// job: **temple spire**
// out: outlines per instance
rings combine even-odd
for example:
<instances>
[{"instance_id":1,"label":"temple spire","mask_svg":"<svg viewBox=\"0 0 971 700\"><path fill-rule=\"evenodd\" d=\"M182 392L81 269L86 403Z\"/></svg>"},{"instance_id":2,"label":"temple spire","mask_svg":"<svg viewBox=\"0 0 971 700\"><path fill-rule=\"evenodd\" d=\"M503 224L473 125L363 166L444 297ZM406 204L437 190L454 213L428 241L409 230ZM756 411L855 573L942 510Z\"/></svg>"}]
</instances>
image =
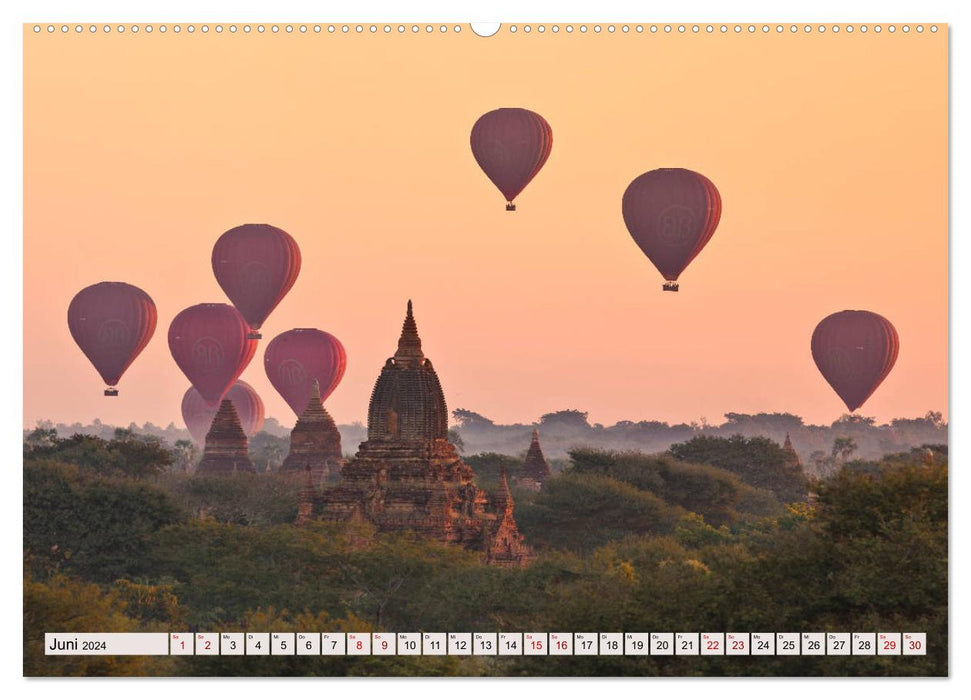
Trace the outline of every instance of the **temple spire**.
<instances>
[{"instance_id":1,"label":"temple spire","mask_svg":"<svg viewBox=\"0 0 971 700\"><path fill-rule=\"evenodd\" d=\"M508 483L505 463L501 461L500 468L500 488L497 500L502 516L511 516L513 511L513 501L510 489Z\"/></svg>"},{"instance_id":2,"label":"temple spire","mask_svg":"<svg viewBox=\"0 0 971 700\"><path fill-rule=\"evenodd\" d=\"M539 435L538 430L534 428L530 445L527 452L522 471L523 478L534 482L536 486L540 486L551 476L552 472L550 466L543 453L539 440Z\"/></svg>"},{"instance_id":3,"label":"temple spire","mask_svg":"<svg viewBox=\"0 0 971 700\"><path fill-rule=\"evenodd\" d=\"M799 457L792 444L789 433L787 432L783 447L783 448L790 456L790 460L795 464L801 466L801 461Z\"/></svg>"},{"instance_id":4,"label":"temple spire","mask_svg":"<svg viewBox=\"0 0 971 700\"><path fill-rule=\"evenodd\" d=\"M320 400L321 396L320 391L319 381L315 378L312 385L311 395L311 399Z\"/></svg>"},{"instance_id":5,"label":"temple spire","mask_svg":"<svg viewBox=\"0 0 971 700\"><path fill-rule=\"evenodd\" d=\"M420 364L424 357L422 350L421 343L413 313L411 300L408 300L407 311L397 349L394 357L396 364L415 365Z\"/></svg>"}]
</instances>

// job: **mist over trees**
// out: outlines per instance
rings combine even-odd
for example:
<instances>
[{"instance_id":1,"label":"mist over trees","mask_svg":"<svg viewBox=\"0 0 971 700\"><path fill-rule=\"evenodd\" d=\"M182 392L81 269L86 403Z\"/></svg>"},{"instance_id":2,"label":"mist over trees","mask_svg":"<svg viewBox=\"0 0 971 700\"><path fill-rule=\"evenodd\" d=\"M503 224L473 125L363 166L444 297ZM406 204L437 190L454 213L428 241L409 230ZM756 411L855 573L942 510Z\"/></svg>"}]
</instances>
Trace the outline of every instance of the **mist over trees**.
<instances>
[{"instance_id":1,"label":"mist over trees","mask_svg":"<svg viewBox=\"0 0 971 700\"><path fill-rule=\"evenodd\" d=\"M610 426L589 423L587 413L571 409L543 414L536 423L503 425L471 410L460 408L452 411L456 431L462 436L466 454L488 453L523 454L528 447L532 429L539 428L544 453L551 458L566 457L570 450L578 446L621 451L634 450L649 453L665 452L673 445L699 436L727 438L737 435L747 438L767 438L781 445L788 433L803 465L815 464L812 456L817 450L829 455L835 438L852 438L856 447L853 455L862 459L877 459L886 454L904 451L921 445L947 443L948 426L940 412L930 411L918 418L896 418L885 424L877 424L873 418L849 414L844 415L829 425L806 425L801 417L788 413L726 413L723 423L716 425L703 421L675 424L654 420L620 421Z\"/></svg>"}]
</instances>

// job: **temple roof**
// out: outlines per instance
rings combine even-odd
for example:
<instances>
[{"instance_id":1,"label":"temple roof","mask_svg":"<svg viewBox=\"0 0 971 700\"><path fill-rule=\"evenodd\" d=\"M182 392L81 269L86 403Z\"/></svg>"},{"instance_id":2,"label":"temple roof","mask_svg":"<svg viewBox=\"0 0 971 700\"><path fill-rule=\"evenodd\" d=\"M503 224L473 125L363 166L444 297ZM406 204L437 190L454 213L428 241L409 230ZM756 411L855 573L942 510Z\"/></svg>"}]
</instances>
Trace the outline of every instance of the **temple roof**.
<instances>
[{"instance_id":1,"label":"temple roof","mask_svg":"<svg viewBox=\"0 0 971 700\"><path fill-rule=\"evenodd\" d=\"M410 299L396 353L385 365L375 384L370 400L368 416L368 441L427 442L447 438L447 408L439 380L430 362L423 353Z\"/></svg>"},{"instance_id":2,"label":"temple roof","mask_svg":"<svg viewBox=\"0 0 971 700\"><path fill-rule=\"evenodd\" d=\"M229 399L223 399L206 436L203 458L197 468L198 474L225 474L240 471L254 471L248 456L248 441L242 428L235 408Z\"/></svg>"},{"instance_id":3,"label":"temple roof","mask_svg":"<svg viewBox=\"0 0 971 700\"><path fill-rule=\"evenodd\" d=\"M403 325L401 335L398 342L398 347L394 357L395 363L399 365L409 365L420 366L424 358L420 338L418 334L417 327L413 314L412 301L408 299L406 316Z\"/></svg>"}]
</instances>

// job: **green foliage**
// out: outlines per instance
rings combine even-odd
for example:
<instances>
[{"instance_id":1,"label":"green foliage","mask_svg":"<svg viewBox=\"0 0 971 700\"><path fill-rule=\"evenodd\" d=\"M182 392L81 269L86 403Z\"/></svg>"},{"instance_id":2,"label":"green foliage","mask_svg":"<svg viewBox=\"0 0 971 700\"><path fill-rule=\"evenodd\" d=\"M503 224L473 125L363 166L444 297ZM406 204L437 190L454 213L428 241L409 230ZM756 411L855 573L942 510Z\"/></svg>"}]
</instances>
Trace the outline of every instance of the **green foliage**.
<instances>
[{"instance_id":1,"label":"green foliage","mask_svg":"<svg viewBox=\"0 0 971 700\"><path fill-rule=\"evenodd\" d=\"M583 448L578 448L569 452L574 464L573 470L580 474L602 474L655 494L668 503L702 515L706 521L716 525L731 523L739 518L738 510L743 494L751 495L746 501L757 508L755 515L763 516L782 509L779 504L767 504L736 476L724 470L708 466L681 462L664 455L651 456L633 452L621 453Z\"/></svg>"},{"instance_id":2,"label":"green foliage","mask_svg":"<svg viewBox=\"0 0 971 700\"><path fill-rule=\"evenodd\" d=\"M553 412L542 415L539 420L539 424L544 430L571 429L587 430L591 427L588 421L588 413L586 412L573 409L567 409Z\"/></svg>"},{"instance_id":3,"label":"green foliage","mask_svg":"<svg viewBox=\"0 0 971 700\"><path fill-rule=\"evenodd\" d=\"M146 675L154 670L165 672L168 665L164 659L161 663L152 657L134 656L45 656L45 634L49 632L137 632L148 631L140 626L139 621L128 614L123 596L112 590L105 591L97 585L74 579L59 572L39 579L26 575L23 582L23 641L24 659L23 672L25 676L121 676Z\"/></svg>"},{"instance_id":4,"label":"green foliage","mask_svg":"<svg viewBox=\"0 0 971 700\"><path fill-rule=\"evenodd\" d=\"M35 430L32 434L33 442L24 442L24 460L48 459L75 465L85 470L105 475L143 477L159 474L169 468L173 462L173 456L154 436L138 436L119 428L116 432L117 439L107 441L98 437L76 434L66 439L57 439L49 435L40 437Z\"/></svg>"},{"instance_id":5,"label":"green foliage","mask_svg":"<svg viewBox=\"0 0 971 700\"><path fill-rule=\"evenodd\" d=\"M249 440L248 447L249 456L254 466L258 472L274 471L280 467L288 454L290 449L289 433L284 438L263 430L255 435Z\"/></svg>"},{"instance_id":6,"label":"green foliage","mask_svg":"<svg viewBox=\"0 0 971 700\"><path fill-rule=\"evenodd\" d=\"M755 487L773 492L783 502L791 502L805 499L807 491L806 479L799 466L783 448L772 440L762 437L748 438L738 434L727 438L708 436L697 436L686 442L673 445L668 452L678 460L711 465L735 473L742 481Z\"/></svg>"},{"instance_id":7,"label":"green foliage","mask_svg":"<svg viewBox=\"0 0 971 700\"><path fill-rule=\"evenodd\" d=\"M201 479L173 473L148 478L117 467L118 443L139 442L139 437L120 433L118 441L62 441L35 431L24 451L24 545L33 554L24 562L24 670L27 675L637 675L947 675L947 450L934 444L876 461L849 461L836 475L812 483L815 499L782 505L771 490L752 487L729 469L754 447L723 438L723 454L713 454L712 464L692 464L667 456L574 449L572 464L537 493L515 493L517 523L539 556L529 567L509 570L485 565L477 553L404 535L378 534L367 527L316 522L298 529L293 523L300 484L266 474ZM710 630L927 631L927 657L336 657L44 657L44 631L187 631L597 631ZM484 483L498 478L499 454L469 458ZM522 460L503 456L511 479ZM75 460L69 464L44 455L47 449Z\"/></svg>"},{"instance_id":8,"label":"green foliage","mask_svg":"<svg viewBox=\"0 0 971 700\"><path fill-rule=\"evenodd\" d=\"M257 525L287 523L292 523L296 520L298 498L303 485L303 479L283 478L277 473L240 473L232 476L203 476L179 474L167 474L160 477L157 483L169 493L172 499L185 512L197 518L210 518L222 522Z\"/></svg>"},{"instance_id":9,"label":"green foliage","mask_svg":"<svg viewBox=\"0 0 971 700\"><path fill-rule=\"evenodd\" d=\"M60 565L75 574L92 581L107 583L119 578L138 576L146 556L149 538L162 527L178 521L182 516L165 492L151 485L133 479L104 477L73 465L46 460L32 460L24 465L24 546L36 554L36 566L48 568Z\"/></svg>"},{"instance_id":10,"label":"green foliage","mask_svg":"<svg viewBox=\"0 0 971 700\"><path fill-rule=\"evenodd\" d=\"M501 468L505 466L507 474L507 480L511 485L520 475L524 462L524 458L494 453L483 453L462 458L475 471L477 485L492 491L499 486Z\"/></svg>"},{"instance_id":11,"label":"green foliage","mask_svg":"<svg viewBox=\"0 0 971 700\"><path fill-rule=\"evenodd\" d=\"M549 479L532 504L519 502L516 513L517 524L529 541L540 547L570 549L576 551L585 551L632 534L659 534L672 532L683 511L678 507L669 505L656 495L604 475L580 472L560 475Z\"/></svg>"}]
</instances>

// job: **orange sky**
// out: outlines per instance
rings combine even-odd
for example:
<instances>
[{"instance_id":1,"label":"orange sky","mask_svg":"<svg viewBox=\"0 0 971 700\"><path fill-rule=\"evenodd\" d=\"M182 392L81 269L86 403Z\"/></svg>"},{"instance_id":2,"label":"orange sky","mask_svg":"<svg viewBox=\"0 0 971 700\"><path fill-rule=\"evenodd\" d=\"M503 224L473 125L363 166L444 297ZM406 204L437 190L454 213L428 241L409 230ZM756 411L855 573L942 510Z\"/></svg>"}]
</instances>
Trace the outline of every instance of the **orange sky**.
<instances>
[{"instance_id":1,"label":"orange sky","mask_svg":"<svg viewBox=\"0 0 971 700\"><path fill-rule=\"evenodd\" d=\"M24 28L24 420L181 423L180 402L188 383L170 357L165 336L172 317L190 304L227 300L211 274L210 249L222 231L244 222L270 223L288 230L300 244L304 266L294 287L263 327L264 341L243 377L261 393L269 414L291 425L295 416L268 383L262 367L263 348L275 334L296 327L318 327L340 337L348 352L347 373L327 404L338 423L364 419L371 387L385 359L393 353L408 297L412 298L424 347L441 377L449 406L473 409L501 422L530 422L549 411L571 407L589 411L591 423L648 419L721 422L723 412L789 411L828 424L846 409L813 366L808 340L818 320L839 309L869 309L890 318L900 336L900 355L892 373L860 412L882 421L947 408L947 33L847 34L507 34L481 39L465 29L461 34L317 34L36 34ZM656 167L687 167L709 176L723 196L722 220L711 242L681 277L679 294L662 293L660 275L634 244L621 219L621 195L633 177ZM102 397L103 382L70 338L66 308L78 289L103 280L129 281L152 295L160 316L154 339L122 379L119 398ZM500 106L522 106L543 114L553 128L553 154L511 212L472 158L467 135L478 115Z\"/></svg>"}]
</instances>

